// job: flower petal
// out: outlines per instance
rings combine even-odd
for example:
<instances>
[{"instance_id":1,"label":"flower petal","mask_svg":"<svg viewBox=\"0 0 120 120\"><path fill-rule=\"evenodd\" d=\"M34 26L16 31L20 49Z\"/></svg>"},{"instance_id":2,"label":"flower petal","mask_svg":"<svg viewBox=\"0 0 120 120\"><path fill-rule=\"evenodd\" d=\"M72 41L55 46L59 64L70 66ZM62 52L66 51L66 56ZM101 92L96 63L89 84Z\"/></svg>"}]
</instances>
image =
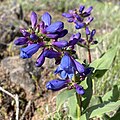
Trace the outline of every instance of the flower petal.
<instances>
[{"instance_id":1,"label":"flower petal","mask_svg":"<svg viewBox=\"0 0 120 120\"><path fill-rule=\"evenodd\" d=\"M66 70L65 72L64 70L60 72L60 76L62 79L66 79L67 77L67 75Z\"/></svg>"},{"instance_id":2,"label":"flower petal","mask_svg":"<svg viewBox=\"0 0 120 120\"><path fill-rule=\"evenodd\" d=\"M60 41L54 42L51 44L54 45L60 48L66 47L68 44L68 42L64 40Z\"/></svg>"},{"instance_id":3,"label":"flower petal","mask_svg":"<svg viewBox=\"0 0 120 120\"><path fill-rule=\"evenodd\" d=\"M23 45L27 43L28 39L24 37L20 37L14 41L14 44L17 45Z\"/></svg>"},{"instance_id":4,"label":"flower petal","mask_svg":"<svg viewBox=\"0 0 120 120\"><path fill-rule=\"evenodd\" d=\"M37 59L36 63L35 64L37 67L41 67L43 64L45 60L44 54L43 56L44 50L39 56Z\"/></svg>"},{"instance_id":5,"label":"flower petal","mask_svg":"<svg viewBox=\"0 0 120 120\"><path fill-rule=\"evenodd\" d=\"M60 53L55 51L51 49L47 49L49 50L44 51L44 56L51 59L54 58L56 58L60 56Z\"/></svg>"},{"instance_id":6,"label":"flower petal","mask_svg":"<svg viewBox=\"0 0 120 120\"><path fill-rule=\"evenodd\" d=\"M66 82L67 84L67 81L65 80L57 79L53 79L55 80L52 80L48 82L47 81L46 87L49 91L50 90L56 91L61 89L67 86Z\"/></svg>"},{"instance_id":7,"label":"flower petal","mask_svg":"<svg viewBox=\"0 0 120 120\"><path fill-rule=\"evenodd\" d=\"M64 37L68 32L69 31L65 29L59 32L58 33L58 38Z\"/></svg>"},{"instance_id":8,"label":"flower petal","mask_svg":"<svg viewBox=\"0 0 120 120\"><path fill-rule=\"evenodd\" d=\"M92 41L95 34L96 34L96 31L97 30L93 29L90 35L90 37L89 41Z\"/></svg>"},{"instance_id":9,"label":"flower petal","mask_svg":"<svg viewBox=\"0 0 120 120\"><path fill-rule=\"evenodd\" d=\"M84 23L78 22L80 21L75 21L76 26L75 27L76 29L80 29L84 27Z\"/></svg>"},{"instance_id":10,"label":"flower petal","mask_svg":"<svg viewBox=\"0 0 120 120\"><path fill-rule=\"evenodd\" d=\"M85 12L89 14L91 12L93 8L91 5L89 8L84 11Z\"/></svg>"},{"instance_id":11,"label":"flower petal","mask_svg":"<svg viewBox=\"0 0 120 120\"><path fill-rule=\"evenodd\" d=\"M87 24L88 24L94 20L94 18L92 17L88 17L86 21L84 22Z\"/></svg>"},{"instance_id":12,"label":"flower petal","mask_svg":"<svg viewBox=\"0 0 120 120\"><path fill-rule=\"evenodd\" d=\"M30 37L33 41L36 40L38 40L39 37L37 35L33 34L31 34Z\"/></svg>"},{"instance_id":13,"label":"flower petal","mask_svg":"<svg viewBox=\"0 0 120 120\"><path fill-rule=\"evenodd\" d=\"M40 44L30 44L32 45L28 45L27 47L23 48L21 48L20 57L24 59L26 58L30 58L34 53L36 53L41 46Z\"/></svg>"},{"instance_id":14,"label":"flower petal","mask_svg":"<svg viewBox=\"0 0 120 120\"><path fill-rule=\"evenodd\" d=\"M46 34L47 37L53 39L58 38L58 34L56 33L53 34L53 33L49 34Z\"/></svg>"},{"instance_id":15,"label":"flower petal","mask_svg":"<svg viewBox=\"0 0 120 120\"><path fill-rule=\"evenodd\" d=\"M68 18L73 18L73 15L69 13L63 13L62 16Z\"/></svg>"},{"instance_id":16,"label":"flower petal","mask_svg":"<svg viewBox=\"0 0 120 120\"><path fill-rule=\"evenodd\" d=\"M45 29L47 31L45 32L54 33L63 29L64 27L64 23L60 21L56 21L58 22L53 23Z\"/></svg>"},{"instance_id":17,"label":"flower petal","mask_svg":"<svg viewBox=\"0 0 120 120\"><path fill-rule=\"evenodd\" d=\"M79 73L83 73L85 70L84 66L74 59L73 60L74 62L77 70Z\"/></svg>"},{"instance_id":18,"label":"flower petal","mask_svg":"<svg viewBox=\"0 0 120 120\"><path fill-rule=\"evenodd\" d=\"M23 35L24 36L26 37L30 35L31 34L24 29L20 29L20 31Z\"/></svg>"},{"instance_id":19,"label":"flower petal","mask_svg":"<svg viewBox=\"0 0 120 120\"><path fill-rule=\"evenodd\" d=\"M41 18L45 25L45 26L49 26L51 23L51 19L52 19L51 15L47 12L45 12L42 16Z\"/></svg>"},{"instance_id":20,"label":"flower petal","mask_svg":"<svg viewBox=\"0 0 120 120\"><path fill-rule=\"evenodd\" d=\"M76 91L78 94L83 95L85 92L82 86L76 84L74 85L76 89Z\"/></svg>"},{"instance_id":21,"label":"flower petal","mask_svg":"<svg viewBox=\"0 0 120 120\"><path fill-rule=\"evenodd\" d=\"M86 27L86 35L90 35L90 31L88 27Z\"/></svg>"},{"instance_id":22,"label":"flower petal","mask_svg":"<svg viewBox=\"0 0 120 120\"><path fill-rule=\"evenodd\" d=\"M79 10L80 13L82 13L85 7L86 6L80 5Z\"/></svg>"},{"instance_id":23,"label":"flower petal","mask_svg":"<svg viewBox=\"0 0 120 120\"><path fill-rule=\"evenodd\" d=\"M68 54L66 54L62 57L60 65L62 69L65 69L73 66L74 68L74 66L73 62Z\"/></svg>"},{"instance_id":24,"label":"flower petal","mask_svg":"<svg viewBox=\"0 0 120 120\"><path fill-rule=\"evenodd\" d=\"M37 14L34 12L32 12L31 15L31 20L32 28L34 28L36 26L37 22Z\"/></svg>"}]
</instances>

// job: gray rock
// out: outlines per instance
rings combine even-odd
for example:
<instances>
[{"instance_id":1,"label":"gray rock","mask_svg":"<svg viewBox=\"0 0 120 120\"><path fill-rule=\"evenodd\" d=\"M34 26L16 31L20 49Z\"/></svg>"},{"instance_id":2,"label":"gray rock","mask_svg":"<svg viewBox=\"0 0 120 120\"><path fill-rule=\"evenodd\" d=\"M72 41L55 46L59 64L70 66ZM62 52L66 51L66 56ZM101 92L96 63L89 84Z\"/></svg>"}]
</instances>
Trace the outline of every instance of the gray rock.
<instances>
[{"instance_id":1,"label":"gray rock","mask_svg":"<svg viewBox=\"0 0 120 120\"><path fill-rule=\"evenodd\" d=\"M34 81L31 76L33 75L37 77L39 79L41 72L41 68L36 68L33 61L30 59L28 59L24 60L19 58L19 56L15 56L13 57L9 57L5 58L2 60L1 61L1 67L5 69L7 74L8 72L9 74L10 80L14 83L18 85L20 85L20 87L21 87L27 92L34 92L35 88Z\"/></svg>"},{"instance_id":2,"label":"gray rock","mask_svg":"<svg viewBox=\"0 0 120 120\"><path fill-rule=\"evenodd\" d=\"M16 36L20 36L20 33L19 28L21 27L25 28L23 27L27 27L27 23L23 20L23 14L22 7L18 4L13 5L9 3L9 5L7 5L8 3L4 4L1 4L0 9L0 43L5 43L5 44L9 43L14 40L14 39Z\"/></svg>"},{"instance_id":3,"label":"gray rock","mask_svg":"<svg viewBox=\"0 0 120 120\"><path fill-rule=\"evenodd\" d=\"M30 92L34 92L35 90L35 86L32 79L31 79L29 74L26 72L25 72L24 68L20 67L19 67L15 69L13 69L10 73L10 80L14 83L18 85L20 85L20 88L21 86L24 90L25 88L25 91Z\"/></svg>"},{"instance_id":4,"label":"gray rock","mask_svg":"<svg viewBox=\"0 0 120 120\"><path fill-rule=\"evenodd\" d=\"M24 60L19 58L19 56L13 56L15 57L10 57L4 58L1 62L1 66L5 68L7 70L9 71L7 72L11 72L12 70L17 68L20 67L24 68L25 62Z\"/></svg>"}]
</instances>

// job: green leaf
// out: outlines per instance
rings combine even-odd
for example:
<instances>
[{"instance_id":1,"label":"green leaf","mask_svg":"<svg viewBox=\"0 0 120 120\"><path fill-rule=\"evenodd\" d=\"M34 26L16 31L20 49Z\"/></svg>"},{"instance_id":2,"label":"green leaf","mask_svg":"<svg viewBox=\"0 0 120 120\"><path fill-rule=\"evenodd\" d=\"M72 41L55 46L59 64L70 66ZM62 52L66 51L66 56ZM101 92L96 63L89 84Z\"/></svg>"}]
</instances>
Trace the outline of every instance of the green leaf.
<instances>
[{"instance_id":1,"label":"green leaf","mask_svg":"<svg viewBox=\"0 0 120 120\"><path fill-rule=\"evenodd\" d=\"M112 47L114 48L109 49L101 58L97 59L90 64L90 66L95 68L97 70L105 70L109 69L109 68L111 65L115 57L117 51L117 47Z\"/></svg>"},{"instance_id":2,"label":"green leaf","mask_svg":"<svg viewBox=\"0 0 120 120\"><path fill-rule=\"evenodd\" d=\"M75 92L75 90L73 89L71 90L65 90L58 94L57 99L56 97L56 102L57 110L59 111L62 105L69 97L74 96Z\"/></svg>"},{"instance_id":3,"label":"green leaf","mask_svg":"<svg viewBox=\"0 0 120 120\"><path fill-rule=\"evenodd\" d=\"M119 120L120 118L120 112L117 112L113 117L108 120Z\"/></svg>"},{"instance_id":4,"label":"green leaf","mask_svg":"<svg viewBox=\"0 0 120 120\"><path fill-rule=\"evenodd\" d=\"M91 77L89 76L86 81L85 79L81 84L85 90L85 95L84 93L82 100L83 98L82 102L82 106L84 110L87 108L90 102L92 96L93 90L93 83L91 82L93 82Z\"/></svg>"},{"instance_id":5,"label":"green leaf","mask_svg":"<svg viewBox=\"0 0 120 120\"><path fill-rule=\"evenodd\" d=\"M100 116L104 114L105 113L112 111L113 111L118 108L120 104L120 100L116 102L108 102L99 104L91 107L86 110L87 115L86 113L87 117L87 118L91 118L96 116Z\"/></svg>"},{"instance_id":6,"label":"green leaf","mask_svg":"<svg viewBox=\"0 0 120 120\"><path fill-rule=\"evenodd\" d=\"M80 120L89 120L86 118L86 114L83 114L80 118Z\"/></svg>"},{"instance_id":7,"label":"green leaf","mask_svg":"<svg viewBox=\"0 0 120 120\"><path fill-rule=\"evenodd\" d=\"M80 120L80 114L81 114L80 110L77 99L76 94L73 95L75 96L70 97L68 100L69 116L70 117L73 119L71 120Z\"/></svg>"},{"instance_id":8,"label":"green leaf","mask_svg":"<svg viewBox=\"0 0 120 120\"><path fill-rule=\"evenodd\" d=\"M106 93L102 98L102 100L103 102L108 101L116 102L119 98L120 96L120 85L115 85L112 90Z\"/></svg>"},{"instance_id":9,"label":"green leaf","mask_svg":"<svg viewBox=\"0 0 120 120\"><path fill-rule=\"evenodd\" d=\"M95 70L94 75L95 77L100 78L106 73L107 69L103 69L105 70Z\"/></svg>"}]
</instances>

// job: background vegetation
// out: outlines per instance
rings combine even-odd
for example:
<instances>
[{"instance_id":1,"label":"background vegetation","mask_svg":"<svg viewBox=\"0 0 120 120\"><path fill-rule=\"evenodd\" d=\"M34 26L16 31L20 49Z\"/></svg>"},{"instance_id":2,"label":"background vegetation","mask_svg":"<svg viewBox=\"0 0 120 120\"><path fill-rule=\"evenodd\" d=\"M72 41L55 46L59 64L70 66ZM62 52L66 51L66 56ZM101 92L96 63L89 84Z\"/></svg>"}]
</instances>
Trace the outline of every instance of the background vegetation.
<instances>
[{"instance_id":1,"label":"background vegetation","mask_svg":"<svg viewBox=\"0 0 120 120\"><path fill-rule=\"evenodd\" d=\"M99 79L94 80L94 93L97 97L99 95L103 96L106 92L110 90L116 85L120 85L120 1L118 0L2 0L0 8L2 8L1 6L11 6L18 5L18 3L21 7L20 16L21 16L20 20L22 20L26 22L28 27L30 23L29 19L30 13L31 11L35 11L40 15L46 11L49 11L52 15L54 20L61 20L65 23L65 27L70 31L68 35L64 38L69 40L69 36L74 32L75 32L74 25L72 26L71 24L67 23L65 19L61 16L62 12L66 12L70 9L75 9L73 8L80 7L78 6L85 3L86 7L91 6L94 8L92 14L94 18L94 20L92 24L91 23L91 27L96 29L97 33L96 36L96 40L98 40L98 44L92 47L92 60L98 58L104 54L108 49L114 46L118 46L119 50L118 48L117 54L112 65L108 71L106 72L104 76L99 78ZM51 115L52 107L48 101L44 101L44 106L42 106L44 110L42 111L40 107L36 108L34 113L37 113L32 115L31 119L24 118L26 119L24 120L40 120L47 119L45 115L45 114L49 114L48 117L49 119L52 120L53 118L49 118ZM2 59L9 56L15 56L16 54L12 47L13 46L13 42L9 42L8 44L7 42L7 49L6 47L7 54L6 56L6 52L4 56ZM84 55L86 51L83 50L85 49L76 48L80 58L83 60L85 59ZM51 74L53 70L54 69L50 68L49 71L50 72L49 77L44 76L44 79L52 79L53 76ZM45 91L45 94L49 96L50 99L58 93L53 94L51 93L50 92L50 96L48 91ZM36 76L31 76L35 79L34 80L38 79L38 81L41 81L41 78L36 78ZM34 94L41 95L38 91ZM35 84L39 84L42 82L35 82ZM47 74L45 70L43 75ZM26 105L25 101L22 107ZM3 114L7 116L7 113L1 113ZM2 106L0 103L0 108L1 110ZM13 24L18 25L18 22ZM5 100L1 97L0 98L1 100ZM17 33L16 37L20 35L18 34ZM9 89L9 86L5 87ZM41 86L44 88L45 90L45 86ZM33 117L35 114L37 117ZM46 113L41 113L44 111ZM18 51L17 56L19 52L20 51ZM15 90L14 92L11 90L14 94ZM14 40L13 38L12 41ZM2 92L1 95L2 97Z\"/></svg>"}]
</instances>

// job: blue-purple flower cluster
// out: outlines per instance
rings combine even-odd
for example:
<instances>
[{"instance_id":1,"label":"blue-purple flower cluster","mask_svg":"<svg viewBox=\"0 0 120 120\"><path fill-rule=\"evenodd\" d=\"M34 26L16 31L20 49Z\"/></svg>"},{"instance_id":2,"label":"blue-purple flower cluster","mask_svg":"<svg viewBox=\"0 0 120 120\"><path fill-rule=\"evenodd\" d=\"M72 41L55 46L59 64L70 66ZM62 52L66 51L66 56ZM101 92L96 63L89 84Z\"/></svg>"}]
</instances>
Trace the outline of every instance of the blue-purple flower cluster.
<instances>
[{"instance_id":1,"label":"blue-purple flower cluster","mask_svg":"<svg viewBox=\"0 0 120 120\"><path fill-rule=\"evenodd\" d=\"M76 10L70 10L69 13L63 13L63 16L67 18L68 22L72 22L75 23L75 28L78 29L85 28L87 39L87 40L81 37L81 33L79 32L75 34L72 35L69 40L59 40L59 38L61 38L65 36L68 32L68 30L64 28L64 23L60 21L55 21L57 22L52 23L52 19L51 15L47 12L42 15L41 20L42 21L38 22L38 18L36 13L34 12L31 13L31 18L30 16L31 22L31 27L28 29L20 29L21 32L23 36L18 38L13 42L17 45L22 45L27 46L20 49L20 57L24 59L29 58L30 58L41 48L41 52L37 59L35 64L37 67L41 67L44 64L45 58L53 59L54 57L55 61L55 65L56 63L58 66L54 73L59 75L61 77L47 82L46 87L49 91L50 90L56 91L66 87L66 88L71 89L76 89L77 93L82 95L84 94L84 90L82 86L80 85L81 81L85 79L87 75L88 75L92 72L91 68L87 68L75 59L76 52L74 48L75 48L75 45L80 44L86 45L94 44L95 42L93 38L96 32L95 29L91 31L89 30L88 26L91 21L92 23L93 17L90 17L92 9L94 8L90 7L87 9L85 9L85 6L80 6L79 10L75 9ZM75 78L76 74L79 75L79 80L76 81L74 78Z\"/></svg>"}]
</instances>

